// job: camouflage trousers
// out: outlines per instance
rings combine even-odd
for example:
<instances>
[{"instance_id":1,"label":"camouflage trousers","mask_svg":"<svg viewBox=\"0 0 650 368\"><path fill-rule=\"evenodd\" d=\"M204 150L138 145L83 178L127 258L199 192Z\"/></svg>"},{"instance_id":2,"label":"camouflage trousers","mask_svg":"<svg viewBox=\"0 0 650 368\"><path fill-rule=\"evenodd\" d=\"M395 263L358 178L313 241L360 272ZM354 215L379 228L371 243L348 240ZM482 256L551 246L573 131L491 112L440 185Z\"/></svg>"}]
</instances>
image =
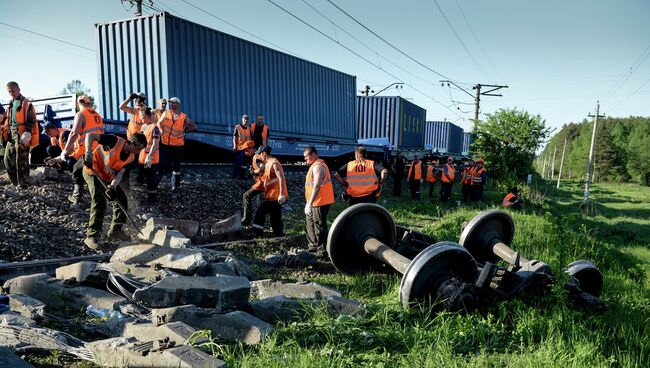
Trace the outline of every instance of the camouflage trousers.
<instances>
[{"instance_id":1,"label":"camouflage trousers","mask_svg":"<svg viewBox=\"0 0 650 368\"><path fill-rule=\"evenodd\" d=\"M28 186L30 176L29 157L30 149L14 142L7 142L5 146L4 165L7 171L7 173L12 184L23 186Z\"/></svg>"}]
</instances>

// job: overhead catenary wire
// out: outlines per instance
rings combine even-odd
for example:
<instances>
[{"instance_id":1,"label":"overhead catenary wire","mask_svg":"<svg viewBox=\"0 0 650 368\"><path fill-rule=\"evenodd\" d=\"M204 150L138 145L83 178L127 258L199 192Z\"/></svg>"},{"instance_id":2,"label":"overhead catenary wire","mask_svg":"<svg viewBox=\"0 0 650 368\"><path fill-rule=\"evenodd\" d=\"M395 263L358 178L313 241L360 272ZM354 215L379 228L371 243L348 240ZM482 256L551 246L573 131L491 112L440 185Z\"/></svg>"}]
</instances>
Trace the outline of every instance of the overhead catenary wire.
<instances>
[{"instance_id":1,"label":"overhead catenary wire","mask_svg":"<svg viewBox=\"0 0 650 368\"><path fill-rule=\"evenodd\" d=\"M37 35L46 38L66 44L72 46L86 50L94 53L97 51L95 49L87 47L67 41L57 38L40 33L32 31L31 30L20 27L13 25L0 21L0 24L23 31L28 33Z\"/></svg>"},{"instance_id":2,"label":"overhead catenary wire","mask_svg":"<svg viewBox=\"0 0 650 368\"><path fill-rule=\"evenodd\" d=\"M650 45L649 45L638 58L634 62L630 67L619 79L614 86L601 102L605 104L627 81L645 61L650 55Z\"/></svg>"},{"instance_id":3,"label":"overhead catenary wire","mask_svg":"<svg viewBox=\"0 0 650 368\"><path fill-rule=\"evenodd\" d=\"M616 109L637 93L644 87L650 83L650 79L648 79L642 84L634 91L610 109L610 111L614 111Z\"/></svg>"}]
</instances>

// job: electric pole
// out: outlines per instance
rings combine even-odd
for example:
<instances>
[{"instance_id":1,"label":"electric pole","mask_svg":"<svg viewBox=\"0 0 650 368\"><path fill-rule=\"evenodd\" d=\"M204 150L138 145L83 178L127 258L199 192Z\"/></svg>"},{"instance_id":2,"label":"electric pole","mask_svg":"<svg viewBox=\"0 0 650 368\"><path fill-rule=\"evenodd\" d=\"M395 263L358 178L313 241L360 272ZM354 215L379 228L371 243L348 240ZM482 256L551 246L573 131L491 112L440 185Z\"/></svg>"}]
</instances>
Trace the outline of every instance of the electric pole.
<instances>
[{"instance_id":1,"label":"electric pole","mask_svg":"<svg viewBox=\"0 0 650 368\"><path fill-rule=\"evenodd\" d=\"M375 90L371 91L370 86L366 85L364 89L364 90L359 91L362 95L369 96L369 93L371 92L375 93L374 92L374 91Z\"/></svg>"},{"instance_id":2,"label":"electric pole","mask_svg":"<svg viewBox=\"0 0 650 368\"><path fill-rule=\"evenodd\" d=\"M473 87L476 91L475 99L475 103L474 124L474 129L478 125L479 117L480 104L480 100L481 92L480 93L481 88L481 84L477 84L477 85Z\"/></svg>"},{"instance_id":3,"label":"electric pole","mask_svg":"<svg viewBox=\"0 0 650 368\"><path fill-rule=\"evenodd\" d=\"M142 0L134 0L136 6L136 10L135 15L137 16L141 16L142 14Z\"/></svg>"},{"instance_id":4,"label":"electric pole","mask_svg":"<svg viewBox=\"0 0 650 368\"><path fill-rule=\"evenodd\" d=\"M551 166L551 172L550 179L553 180L554 176L554 166L556 159L556 157L557 147L554 146L553 156Z\"/></svg>"},{"instance_id":5,"label":"electric pole","mask_svg":"<svg viewBox=\"0 0 650 368\"><path fill-rule=\"evenodd\" d=\"M449 80L441 80L442 86L447 85L453 85L467 94L474 99L475 103L474 124L474 130L478 124L479 113L480 109L480 96L491 96L502 97L502 94L491 93L503 88L508 88L508 85L501 85L477 84L471 88L476 90L475 95L473 95L468 91L454 82ZM481 87L485 87L492 88L486 91L481 92Z\"/></svg>"},{"instance_id":6,"label":"electric pole","mask_svg":"<svg viewBox=\"0 0 650 368\"><path fill-rule=\"evenodd\" d=\"M562 173L564 157L565 157L565 153L567 141L568 138L565 138L562 154L559 172L558 177L558 179L556 188L558 189L560 188L560 184Z\"/></svg>"},{"instance_id":7,"label":"electric pole","mask_svg":"<svg viewBox=\"0 0 650 368\"><path fill-rule=\"evenodd\" d=\"M594 152L595 140L598 118L601 117L606 117L603 115L599 115L599 101L597 101L596 111L595 115L589 114L588 117L594 117L594 121L592 135L588 162L587 173L584 195L582 205L581 203L581 208L587 205L589 200L589 194L590 184L592 179L592 175L594 156Z\"/></svg>"}]
</instances>

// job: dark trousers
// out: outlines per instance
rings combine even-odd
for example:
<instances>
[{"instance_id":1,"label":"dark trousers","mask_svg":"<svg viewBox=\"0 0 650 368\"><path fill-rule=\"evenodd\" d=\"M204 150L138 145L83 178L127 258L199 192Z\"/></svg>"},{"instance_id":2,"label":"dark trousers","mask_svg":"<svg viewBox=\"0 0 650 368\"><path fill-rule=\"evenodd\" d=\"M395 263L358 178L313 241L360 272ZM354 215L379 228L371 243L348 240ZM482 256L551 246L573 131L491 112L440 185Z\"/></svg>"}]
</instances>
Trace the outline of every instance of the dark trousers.
<instances>
[{"instance_id":1,"label":"dark trousers","mask_svg":"<svg viewBox=\"0 0 650 368\"><path fill-rule=\"evenodd\" d=\"M394 174L393 191L393 195L397 197L401 196L402 187L402 183L404 176L402 175L396 174L395 176Z\"/></svg>"},{"instance_id":2,"label":"dark trousers","mask_svg":"<svg viewBox=\"0 0 650 368\"><path fill-rule=\"evenodd\" d=\"M242 225L247 225L251 223L252 217L252 200L259 195L265 192L262 190L257 190L253 188L248 189L243 195L242 199L243 205L243 212Z\"/></svg>"},{"instance_id":3,"label":"dark trousers","mask_svg":"<svg viewBox=\"0 0 650 368\"><path fill-rule=\"evenodd\" d=\"M411 197L413 200L419 200L420 198L420 180L413 179L409 179L409 181Z\"/></svg>"},{"instance_id":4,"label":"dark trousers","mask_svg":"<svg viewBox=\"0 0 650 368\"><path fill-rule=\"evenodd\" d=\"M235 151L233 167L233 171L232 178L235 179L242 179L244 178L247 165L247 158L245 155L245 151L241 150L242 151Z\"/></svg>"},{"instance_id":5,"label":"dark trousers","mask_svg":"<svg viewBox=\"0 0 650 368\"><path fill-rule=\"evenodd\" d=\"M172 173L171 183L173 188L180 186L181 164L184 146L173 146L161 144L160 147L160 160L156 179L159 184L163 176L170 172Z\"/></svg>"},{"instance_id":6,"label":"dark trousers","mask_svg":"<svg viewBox=\"0 0 650 368\"><path fill-rule=\"evenodd\" d=\"M327 225L327 215L329 211L330 205L322 205L324 206L313 207L310 215L306 215L306 235L309 248L323 247L326 245L328 232Z\"/></svg>"},{"instance_id":7,"label":"dark trousers","mask_svg":"<svg viewBox=\"0 0 650 368\"><path fill-rule=\"evenodd\" d=\"M483 194L484 190L483 185L473 185L471 188L471 200L474 201L483 201Z\"/></svg>"},{"instance_id":8,"label":"dark trousers","mask_svg":"<svg viewBox=\"0 0 650 368\"><path fill-rule=\"evenodd\" d=\"M440 199L443 202L447 202L451 197L453 187L453 183L451 183L441 182Z\"/></svg>"},{"instance_id":9,"label":"dark trousers","mask_svg":"<svg viewBox=\"0 0 650 368\"><path fill-rule=\"evenodd\" d=\"M47 147L46 148L46 154L51 158L55 158L59 157L62 152L61 148L58 146L49 146ZM65 162L62 162L61 165L60 170L67 170L71 172L72 172L74 166L77 161L76 159L72 157L68 157Z\"/></svg>"},{"instance_id":10,"label":"dark trousers","mask_svg":"<svg viewBox=\"0 0 650 368\"><path fill-rule=\"evenodd\" d=\"M272 228L274 235L278 237L284 235L283 231L282 212L282 206L276 201L264 201L257 209L253 223L253 227L257 236L261 236L263 233L266 216L269 213Z\"/></svg>"},{"instance_id":11,"label":"dark trousers","mask_svg":"<svg viewBox=\"0 0 650 368\"><path fill-rule=\"evenodd\" d=\"M95 237L102 234L103 223L105 214L105 210L107 206L107 199L103 185L99 181L100 179L95 176L91 176L87 172L83 171L83 177L88 187L91 199L90 210L90 214L87 232L87 237ZM112 204L112 215L111 230L114 231L120 230L122 226L126 221L126 214L119 208L118 201L126 210L128 205L126 194L118 187L116 190L116 199Z\"/></svg>"},{"instance_id":12,"label":"dark trousers","mask_svg":"<svg viewBox=\"0 0 650 368\"><path fill-rule=\"evenodd\" d=\"M464 203L468 203L471 195L472 188L470 184L463 184L461 190L463 201Z\"/></svg>"},{"instance_id":13,"label":"dark trousers","mask_svg":"<svg viewBox=\"0 0 650 368\"><path fill-rule=\"evenodd\" d=\"M354 197L350 196L348 201L350 206L361 203L375 203L377 202L377 198L375 192L365 196L359 197Z\"/></svg>"},{"instance_id":14,"label":"dark trousers","mask_svg":"<svg viewBox=\"0 0 650 368\"><path fill-rule=\"evenodd\" d=\"M30 176L29 155L30 149L19 144L10 141L5 144L4 164L9 178L12 184L24 187L28 186L30 183Z\"/></svg>"},{"instance_id":15,"label":"dark trousers","mask_svg":"<svg viewBox=\"0 0 650 368\"><path fill-rule=\"evenodd\" d=\"M158 186L157 177L158 168L159 164L153 164L150 169L143 166L141 170L143 171L144 179L147 188L148 196L148 201L153 201L156 199Z\"/></svg>"},{"instance_id":16,"label":"dark trousers","mask_svg":"<svg viewBox=\"0 0 650 368\"><path fill-rule=\"evenodd\" d=\"M435 187L435 182L428 182L429 184L429 188L428 195L429 197L433 197L433 195Z\"/></svg>"}]
</instances>

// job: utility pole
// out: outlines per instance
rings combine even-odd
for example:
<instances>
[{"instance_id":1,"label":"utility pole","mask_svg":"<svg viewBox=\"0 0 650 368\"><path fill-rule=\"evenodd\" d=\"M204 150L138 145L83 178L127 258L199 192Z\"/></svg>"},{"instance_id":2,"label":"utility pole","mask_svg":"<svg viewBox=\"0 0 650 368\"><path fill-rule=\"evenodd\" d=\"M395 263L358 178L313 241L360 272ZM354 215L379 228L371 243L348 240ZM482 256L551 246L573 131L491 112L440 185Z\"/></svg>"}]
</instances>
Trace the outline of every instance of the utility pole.
<instances>
[{"instance_id":1,"label":"utility pole","mask_svg":"<svg viewBox=\"0 0 650 368\"><path fill-rule=\"evenodd\" d=\"M471 88L476 90L475 95L473 95L468 91L454 82L449 80L441 80L442 85L453 85L467 94L474 99L475 103L474 124L474 129L478 124L479 119L480 103L480 96L491 96L502 97L502 94L491 93L503 88L508 88L508 85L503 85L477 84ZM481 92L481 87L487 87L492 89Z\"/></svg>"},{"instance_id":2,"label":"utility pole","mask_svg":"<svg viewBox=\"0 0 650 368\"><path fill-rule=\"evenodd\" d=\"M476 90L475 103L474 124L475 129L478 124L479 118L480 103L480 99L481 91L480 93L481 88L481 84L477 84L474 88Z\"/></svg>"},{"instance_id":3,"label":"utility pole","mask_svg":"<svg viewBox=\"0 0 650 368\"><path fill-rule=\"evenodd\" d=\"M141 16L142 14L142 0L134 0L136 6L136 10L135 15L137 16Z\"/></svg>"},{"instance_id":4,"label":"utility pole","mask_svg":"<svg viewBox=\"0 0 650 368\"><path fill-rule=\"evenodd\" d=\"M555 148L558 148L554 146L553 153L553 157L551 165L551 172L550 179L553 180L554 178L554 166L556 159L556 155L557 149Z\"/></svg>"},{"instance_id":5,"label":"utility pole","mask_svg":"<svg viewBox=\"0 0 650 368\"><path fill-rule=\"evenodd\" d=\"M560 183L562 175L563 163L564 160L566 147L568 138L565 138L561 159L560 167L559 171L557 184L556 188L559 189L560 187Z\"/></svg>"},{"instance_id":6,"label":"utility pole","mask_svg":"<svg viewBox=\"0 0 650 368\"><path fill-rule=\"evenodd\" d=\"M548 152L544 157L543 162L542 175L541 173L542 179L546 179L546 172L547 162Z\"/></svg>"},{"instance_id":7,"label":"utility pole","mask_svg":"<svg viewBox=\"0 0 650 368\"><path fill-rule=\"evenodd\" d=\"M596 111L595 115L589 114L588 117L593 117L594 119L593 129L592 133L590 149L588 162L587 173L584 195L582 205L581 203L581 208L587 205L589 200L589 191L592 178L592 174L594 157L594 152L595 140L598 118L601 117L606 117L603 115L599 115L599 101L597 101Z\"/></svg>"},{"instance_id":8,"label":"utility pole","mask_svg":"<svg viewBox=\"0 0 650 368\"><path fill-rule=\"evenodd\" d=\"M370 86L366 85L364 89L364 90L359 91L362 95L369 96L369 93L372 92L374 93L374 91L371 91Z\"/></svg>"}]
</instances>

